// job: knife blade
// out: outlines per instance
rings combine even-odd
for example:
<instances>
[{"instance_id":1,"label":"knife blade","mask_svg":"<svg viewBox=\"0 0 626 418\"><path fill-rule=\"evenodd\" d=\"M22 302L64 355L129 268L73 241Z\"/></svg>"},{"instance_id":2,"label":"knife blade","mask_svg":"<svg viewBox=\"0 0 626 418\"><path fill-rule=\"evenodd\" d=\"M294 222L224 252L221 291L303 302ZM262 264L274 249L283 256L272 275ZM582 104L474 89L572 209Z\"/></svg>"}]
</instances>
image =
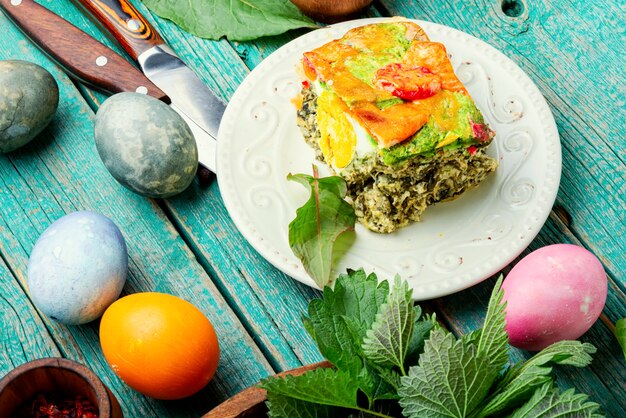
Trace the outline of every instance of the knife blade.
<instances>
[{"instance_id":1,"label":"knife blade","mask_svg":"<svg viewBox=\"0 0 626 418\"><path fill-rule=\"evenodd\" d=\"M168 95L127 60L114 51L58 15L31 0L0 0L0 7L11 21L51 58L62 66L69 75L88 85L110 94L122 92L137 92L144 93L168 103L187 123L193 132L198 149L199 163L215 173L216 135L211 135L187 114L180 109L180 105L173 103Z\"/></svg>"},{"instance_id":2,"label":"knife blade","mask_svg":"<svg viewBox=\"0 0 626 418\"><path fill-rule=\"evenodd\" d=\"M137 63L147 78L160 88L171 98L173 106L187 120L195 134L204 139L208 135L213 139L198 141L199 154L213 155L211 162L207 160L202 164L215 173L216 139L220 122L226 106L174 52L166 43L163 38L148 20L127 0L73 0L100 22Z\"/></svg>"}]
</instances>

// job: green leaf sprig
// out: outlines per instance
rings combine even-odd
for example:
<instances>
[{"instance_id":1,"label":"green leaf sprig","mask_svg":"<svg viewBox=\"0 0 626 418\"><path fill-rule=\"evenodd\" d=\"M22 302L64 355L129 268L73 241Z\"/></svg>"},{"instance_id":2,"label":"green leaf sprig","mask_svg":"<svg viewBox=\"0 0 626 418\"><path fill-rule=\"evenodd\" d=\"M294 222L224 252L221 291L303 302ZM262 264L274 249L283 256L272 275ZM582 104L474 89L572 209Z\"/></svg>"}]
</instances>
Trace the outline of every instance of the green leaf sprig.
<instances>
[{"instance_id":1,"label":"green leaf sprig","mask_svg":"<svg viewBox=\"0 0 626 418\"><path fill-rule=\"evenodd\" d=\"M232 41L246 41L264 36L277 35L291 29L306 27L316 27L315 23L310 19L302 14L294 4L287 0L190 0L186 1L166 0L143 0L144 4L152 11L161 17L171 20L184 30L197 36L216 40L225 37Z\"/></svg>"},{"instance_id":2,"label":"green leaf sprig","mask_svg":"<svg viewBox=\"0 0 626 418\"><path fill-rule=\"evenodd\" d=\"M269 417L422 417L426 418L453 417L516 417L544 418L560 416L600 417L599 405L589 401L587 395L568 390L561 393L554 385L551 364L557 364L583 367L591 363L591 354L596 351L593 345L576 341L563 341L553 344L526 361L508 367L508 339L505 329L505 308L501 286L502 278L498 280L490 298L483 327L458 339L438 325L434 316L423 316L419 306L414 306L408 284L397 277L391 282L378 280L376 275L359 270L338 276L334 289L326 286L322 298L311 301L303 324L317 344L323 356L333 364L335 368L314 370L299 376L265 379L260 386L268 391Z\"/></svg>"},{"instance_id":3,"label":"green leaf sprig","mask_svg":"<svg viewBox=\"0 0 626 418\"><path fill-rule=\"evenodd\" d=\"M302 262L305 269L318 286L322 288L330 282L332 266L334 244L340 235L347 231L354 230L356 216L353 207L344 200L347 192L347 186L344 180L337 176L319 178L317 168L313 165L313 176L302 174L289 174L288 179L298 182L310 190L310 196L307 202L301 207L297 209L295 218L289 225L289 244L293 252Z\"/></svg>"}]
</instances>

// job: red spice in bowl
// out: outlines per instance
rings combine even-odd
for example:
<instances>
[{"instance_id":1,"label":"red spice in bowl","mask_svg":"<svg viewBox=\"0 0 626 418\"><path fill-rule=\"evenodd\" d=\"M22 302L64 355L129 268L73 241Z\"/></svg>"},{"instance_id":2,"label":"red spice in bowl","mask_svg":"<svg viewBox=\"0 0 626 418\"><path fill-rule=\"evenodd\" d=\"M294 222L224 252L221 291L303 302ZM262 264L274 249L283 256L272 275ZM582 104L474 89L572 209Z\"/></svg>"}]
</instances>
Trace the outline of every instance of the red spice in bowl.
<instances>
[{"instance_id":1,"label":"red spice in bowl","mask_svg":"<svg viewBox=\"0 0 626 418\"><path fill-rule=\"evenodd\" d=\"M76 417L87 418L123 418L120 406L115 397L95 374L87 367L79 363L64 358L46 358L32 361L19 366L7 374L0 382L0 417L8 417L12 418L23 417L53 418L71 416L60 413L64 410L84 413ZM17 415L24 413L28 415Z\"/></svg>"},{"instance_id":2,"label":"red spice in bowl","mask_svg":"<svg viewBox=\"0 0 626 418\"><path fill-rule=\"evenodd\" d=\"M83 396L78 395L69 397L64 396L58 393L38 393L33 398L26 401L13 412L10 418L98 418L98 409L87 399Z\"/></svg>"}]
</instances>

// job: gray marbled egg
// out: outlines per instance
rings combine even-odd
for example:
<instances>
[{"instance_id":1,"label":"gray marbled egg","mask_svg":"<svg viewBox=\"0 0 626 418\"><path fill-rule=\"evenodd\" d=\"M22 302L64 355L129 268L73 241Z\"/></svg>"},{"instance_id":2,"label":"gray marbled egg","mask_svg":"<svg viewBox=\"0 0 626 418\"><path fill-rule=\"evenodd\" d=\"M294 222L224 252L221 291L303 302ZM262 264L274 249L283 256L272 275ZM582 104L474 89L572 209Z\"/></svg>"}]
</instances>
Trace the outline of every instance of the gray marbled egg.
<instances>
[{"instance_id":1,"label":"gray marbled egg","mask_svg":"<svg viewBox=\"0 0 626 418\"><path fill-rule=\"evenodd\" d=\"M59 98L59 91L56 82L51 74L46 70L38 65L29 62L17 60L0 61L0 153L6 153L14 150L26 144L34 138L50 123L57 109Z\"/></svg>"},{"instance_id":2,"label":"gray marbled egg","mask_svg":"<svg viewBox=\"0 0 626 418\"><path fill-rule=\"evenodd\" d=\"M135 192L148 197L162 198L172 196L186 189L193 179L197 169L198 159L197 149L192 132L181 116L161 101L148 96L136 93L119 93L107 99L97 112L95 126L95 141L98 152L105 166L114 178L124 186Z\"/></svg>"}]
</instances>

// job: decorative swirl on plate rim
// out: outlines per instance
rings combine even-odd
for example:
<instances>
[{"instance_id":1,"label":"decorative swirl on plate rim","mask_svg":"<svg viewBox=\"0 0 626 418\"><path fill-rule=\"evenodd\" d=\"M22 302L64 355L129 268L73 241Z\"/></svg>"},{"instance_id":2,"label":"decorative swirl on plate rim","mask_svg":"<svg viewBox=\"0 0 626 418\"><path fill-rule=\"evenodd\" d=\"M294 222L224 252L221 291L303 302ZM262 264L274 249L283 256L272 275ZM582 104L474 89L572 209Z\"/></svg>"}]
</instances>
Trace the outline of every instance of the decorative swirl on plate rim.
<instances>
[{"instance_id":1,"label":"decorative swirl on plate rim","mask_svg":"<svg viewBox=\"0 0 626 418\"><path fill-rule=\"evenodd\" d=\"M438 270L446 272L452 272L456 270L463 265L464 259L460 254L449 251L435 253L433 260L433 266Z\"/></svg>"},{"instance_id":2,"label":"decorative swirl on plate rim","mask_svg":"<svg viewBox=\"0 0 626 418\"><path fill-rule=\"evenodd\" d=\"M530 202L533 197L536 187L536 183L531 179L526 177L522 178L517 178L518 172L525 164L533 149L534 143L533 139L525 127L510 132L498 143L501 147L503 152L507 152L512 154L516 154L517 159L513 167L509 172L499 188L499 194L502 200L515 207L523 206Z\"/></svg>"},{"instance_id":3,"label":"decorative swirl on plate rim","mask_svg":"<svg viewBox=\"0 0 626 418\"><path fill-rule=\"evenodd\" d=\"M532 180L528 178L522 178L514 182L510 181L502 185L500 189L500 194L503 200L507 201L512 206L523 206L529 203L532 199L536 186Z\"/></svg>"},{"instance_id":4,"label":"decorative swirl on plate rim","mask_svg":"<svg viewBox=\"0 0 626 418\"><path fill-rule=\"evenodd\" d=\"M292 70L291 72L278 74L272 82L269 87L271 89L272 93L284 99L291 100L301 91L301 86L300 82Z\"/></svg>"},{"instance_id":5,"label":"decorative swirl on plate rim","mask_svg":"<svg viewBox=\"0 0 626 418\"><path fill-rule=\"evenodd\" d=\"M257 177L269 177L272 172L272 164L268 157L258 151L268 148L268 142L275 136L279 123L279 114L276 108L267 101L262 101L252 105L248 110L247 116L259 125L260 129L251 133L250 137L255 139L246 148L245 156L241 161L242 167L250 176Z\"/></svg>"},{"instance_id":6,"label":"decorative swirl on plate rim","mask_svg":"<svg viewBox=\"0 0 626 418\"><path fill-rule=\"evenodd\" d=\"M398 258L395 263L396 270L399 275L406 280L410 280L415 279L420 275L424 266L419 260L418 258L410 256L403 255Z\"/></svg>"},{"instance_id":7,"label":"decorative swirl on plate rim","mask_svg":"<svg viewBox=\"0 0 626 418\"><path fill-rule=\"evenodd\" d=\"M356 264L355 269L359 268L363 268L368 274L373 272L381 276L387 276L387 268L385 264L378 263L374 262L370 259L363 256L363 255L352 253L343 257L348 258L352 261L357 261L358 259L358 264ZM336 262L332 269L332 273L336 276L347 272L344 269L338 268ZM386 278L392 278L391 276Z\"/></svg>"},{"instance_id":8,"label":"decorative swirl on plate rim","mask_svg":"<svg viewBox=\"0 0 626 418\"><path fill-rule=\"evenodd\" d=\"M263 186L258 186L251 189L250 190L248 197L250 204L259 210L278 212L277 219L287 219L287 210L286 203L283 196L275 188ZM288 223L283 223L277 227L285 232L288 231Z\"/></svg>"},{"instance_id":9,"label":"decorative swirl on plate rim","mask_svg":"<svg viewBox=\"0 0 626 418\"><path fill-rule=\"evenodd\" d=\"M513 229L513 220L510 213L490 213L482 218L481 222L485 227L485 236L478 238L478 240L485 239L489 241L496 241L501 240L507 236ZM474 242L478 242L475 238Z\"/></svg>"},{"instance_id":10,"label":"decorative swirl on plate rim","mask_svg":"<svg viewBox=\"0 0 626 418\"><path fill-rule=\"evenodd\" d=\"M432 248L427 258L430 262L426 266L436 272L447 274L455 274L465 265L470 264L476 264L474 259L479 250L485 248L498 248L499 242L510 236L513 231L514 221L512 216L509 212L495 213L489 212L482 216L476 226L468 233L466 238L458 240L450 244L447 240ZM450 276L449 279L458 279L458 277Z\"/></svg>"},{"instance_id":11,"label":"decorative swirl on plate rim","mask_svg":"<svg viewBox=\"0 0 626 418\"><path fill-rule=\"evenodd\" d=\"M498 123L512 124L532 113L537 137L541 139L541 164L545 166L545 177L517 217L511 231L484 248L476 245L483 252L489 252L490 256L470 263L467 259L450 275L441 275L431 282L423 282L421 278L427 274L426 267L421 272L420 277L409 281L414 290L413 297L419 300L441 296L455 292L475 284L497 272L523 251L537 233L547 217L556 196L561 173L561 149L555 122L545 100L537 88L523 71L503 54L484 42L457 30L429 22L415 21L436 41L461 44L464 48L505 72L507 79L524 92L521 96L510 95L502 99L499 92L493 87L494 100L487 109ZM319 46L353 27L388 20L383 18L373 18L337 24L309 33L288 43L273 53L254 69L234 94L223 118L218 141L218 181L224 202L236 225L254 248L265 258L286 274L310 286L317 287L304 271L298 260L289 252L282 251L285 236L276 241L262 235L255 223L254 212L244 207L239 186L243 180L232 163L241 157L241 141L236 141L235 135L239 114L250 101L250 94L271 74L282 67L296 62L302 52ZM392 271L384 276L392 277L399 271ZM395 263L385 268L399 268Z\"/></svg>"},{"instance_id":12,"label":"decorative swirl on plate rim","mask_svg":"<svg viewBox=\"0 0 626 418\"><path fill-rule=\"evenodd\" d=\"M471 61L463 61L456 68L455 72L460 81L466 86L471 84L475 82L476 76L476 72L473 70L476 68Z\"/></svg>"}]
</instances>

